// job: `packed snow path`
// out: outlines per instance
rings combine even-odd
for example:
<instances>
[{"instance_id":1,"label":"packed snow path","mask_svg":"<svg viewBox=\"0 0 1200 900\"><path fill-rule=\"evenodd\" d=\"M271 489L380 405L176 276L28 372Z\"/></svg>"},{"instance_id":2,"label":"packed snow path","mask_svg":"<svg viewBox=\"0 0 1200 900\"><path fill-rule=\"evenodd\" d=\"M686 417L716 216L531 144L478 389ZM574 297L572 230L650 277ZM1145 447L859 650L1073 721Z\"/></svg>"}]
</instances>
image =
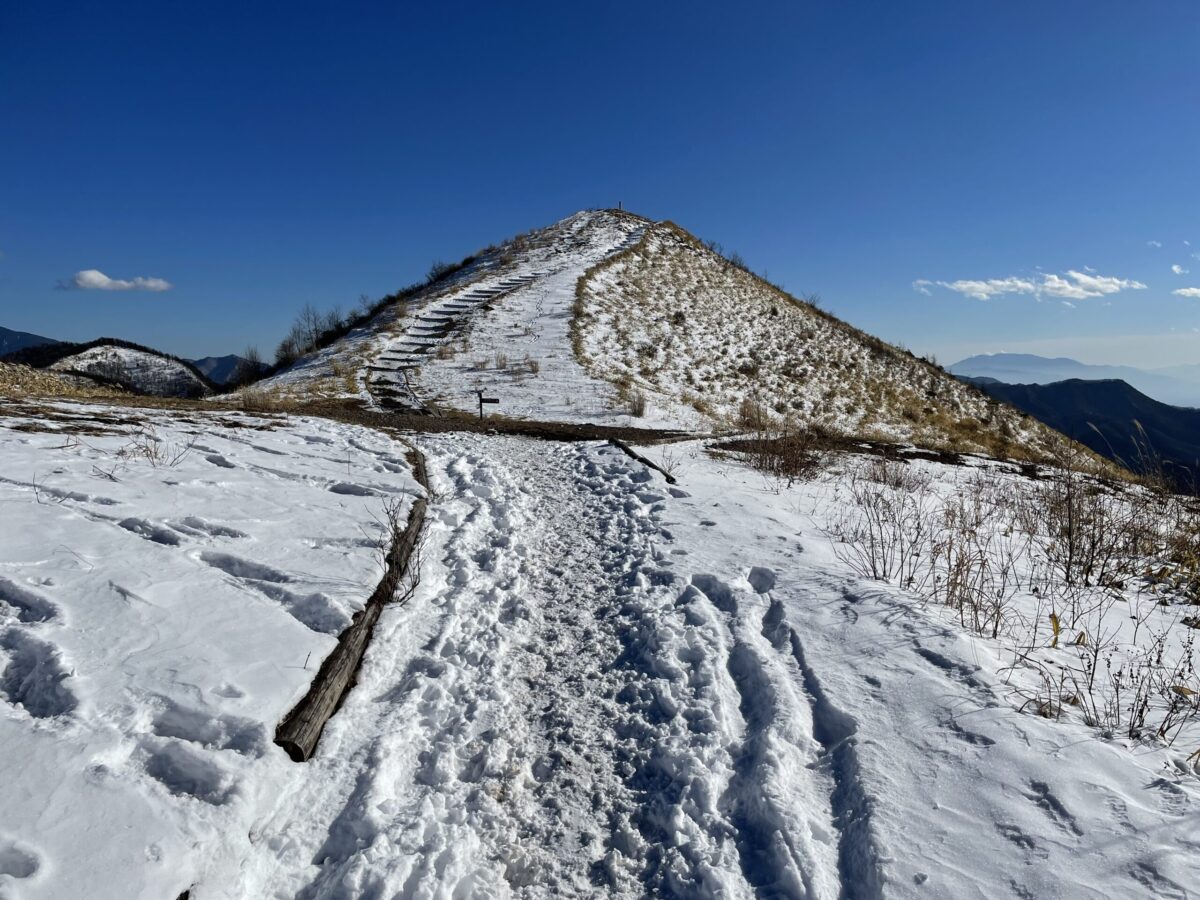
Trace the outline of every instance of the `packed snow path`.
<instances>
[{"instance_id":1,"label":"packed snow path","mask_svg":"<svg viewBox=\"0 0 1200 900\"><path fill-rule=\"evenodd\" d=\"M356 897L546 896L1017 897L1185 896L1197 879L1195 784L1140 766L1127 752L1082 732L1014 712L964 639L914 611L888 590L856 582L777 509L718 477L687 492L659 488L656 477L611 448L459 434L422 442L438 493L422 589L407 606L384 616L355 691L329 727L313 762L295 768L289 786L251 833L251 849L234 848L235 883L201 882L193 896Z\"/></svg>"},{"instance_id":2,"label":"packed snow path","mask_svg":"<svg viewBox=\"0 0 1200 900\"><path fill-rule=\"evenodd\" d=\"M662 499L643 470L616 451L511 439L460 438L425 444L435 489L444 492L428 565L437 570L410 605L382 623L355 693L328 729L317 758L253 837L265 861L244 865L248 880L233 893L303 897L501 895L514 892L550 895L749 895L754 888L785 895L837 897L840 835L831 806L836 787L804 693L804 678L787 646L781 653L764 633L765 602L745 616L724 612L700 590L679 584L668 559L655 559ZM789 773L765 763L779 737Z\"/></svg>"}]
</instances>

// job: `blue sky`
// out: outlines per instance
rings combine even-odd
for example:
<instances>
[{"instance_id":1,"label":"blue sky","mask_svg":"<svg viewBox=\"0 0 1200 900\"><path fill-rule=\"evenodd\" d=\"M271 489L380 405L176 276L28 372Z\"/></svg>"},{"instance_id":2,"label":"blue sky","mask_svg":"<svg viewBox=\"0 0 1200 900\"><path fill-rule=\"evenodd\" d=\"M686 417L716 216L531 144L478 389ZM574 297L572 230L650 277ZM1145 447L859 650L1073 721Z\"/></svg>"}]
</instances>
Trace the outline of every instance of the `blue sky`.
<instances>
[{"instance_id":1,"label":"blue sky","mask_svg":"<svg viewBox=\"0 0 1200 900\"><path fill-rule=\"evenodd\" d=\"M301 304L352 306L360 294L378 296L421 277L434 258L449 259L582 208L617 204L721 242L794 292L819 292L829 309L868 330L948 362L974 351L1017 350L1147 366L1200 361L1200 298L1172 293L1200 286L1200 109L1200 5L1190 2L1043 2L688 4L74 3L44 2L0 5L0 325L71 340L113 334L188 356L233 352L252 342L269 354Z\"/></svg>"}]
</instances>

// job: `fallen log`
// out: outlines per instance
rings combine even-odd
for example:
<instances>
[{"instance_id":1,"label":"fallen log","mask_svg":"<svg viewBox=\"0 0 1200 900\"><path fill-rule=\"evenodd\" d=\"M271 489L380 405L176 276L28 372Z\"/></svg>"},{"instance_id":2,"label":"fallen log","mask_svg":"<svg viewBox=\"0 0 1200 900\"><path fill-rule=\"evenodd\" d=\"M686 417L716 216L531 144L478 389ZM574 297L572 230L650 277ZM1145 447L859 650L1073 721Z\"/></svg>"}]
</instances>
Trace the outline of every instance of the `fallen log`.
<instances>
[{"instance_id":1,"label":"fallen log","mask_svg":"<svg viewBox=\"0 0 1200 900\"><path fill-rule=\"evenodd\" d=\"M340 706L346 694L354 684L360 664L384 605L391 602L407 571L418 544L425 518L427 501L420 497L412 505L404 531L394 539L388 557L384 575L363 610L356 614L353 623L340 635L335 649L323 662L307 693L278 726L274 740L296 762L306 761L312 756L325 725ZM424 464L421 458L421 470L424 474Z\"/></svg>"},{"instance_id":2,"label":"fallen log","mask_svg":"<svg viewBox=\"0 0 1200 900\"><path fill-rule=\"evenodd\" d=\"M652 469L661 473L665 478L668 484L675 485L676 481L675 477L667 472L659 465L648 458L639 454L623 441L616 438L610 438L609 443L619 448L628 456Z\"/></svg>"}]
</instances>

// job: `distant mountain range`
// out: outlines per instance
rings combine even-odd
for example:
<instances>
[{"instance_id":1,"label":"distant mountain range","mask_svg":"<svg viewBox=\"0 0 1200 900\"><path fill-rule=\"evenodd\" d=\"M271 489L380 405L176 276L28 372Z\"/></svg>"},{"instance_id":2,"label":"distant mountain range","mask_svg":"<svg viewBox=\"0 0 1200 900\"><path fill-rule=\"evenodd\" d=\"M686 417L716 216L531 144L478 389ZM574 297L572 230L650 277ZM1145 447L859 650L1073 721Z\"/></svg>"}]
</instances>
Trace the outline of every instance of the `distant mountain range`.
<instances>
[{"instance_id":1,"label":"distant mountain range","mask_svg":"<svg viewBox=\"0 0 1200 900\"><path fill-rule=\"evenodd\" d=\"M23 332L0 327L0 357L21 350L32 347L58 343L56 340L31 333Z\"/></svg>"},{"instance_id":2,"label":"distant mountain range","mask_svg":"<svg viewBox=\"0 0 1200 900\"><path fill-rule=\"evenodd\" d=\"M1120 379L1090 380L1070 379L1048 384L1007 384L985 377L969 379L987 393L1020 409L1059 431L1135 471L1144 471L1161 461L1164 471L1183 489L1194 490L1200 483L1200 410L1167 405L1147 396Z\"/></svg>"},{"instance_id":3,"label":"distant mountain range","mask_svg":"<svg viewBox=\"0 0 1200 900\"><path fill-rule=\"evenodd\" d=\"M988 378L1008 384L1048 384L1073 379L1093 381L1108 380L1121 380L1148 397L1173 406L1200 407L1200 365L1188 365L1149 370L1123 366L1089 365L1067 358L1049 358L1026 354L997 353L970 357L947 367L952 374L973 378Z\"/></svg>"}]
</instances>

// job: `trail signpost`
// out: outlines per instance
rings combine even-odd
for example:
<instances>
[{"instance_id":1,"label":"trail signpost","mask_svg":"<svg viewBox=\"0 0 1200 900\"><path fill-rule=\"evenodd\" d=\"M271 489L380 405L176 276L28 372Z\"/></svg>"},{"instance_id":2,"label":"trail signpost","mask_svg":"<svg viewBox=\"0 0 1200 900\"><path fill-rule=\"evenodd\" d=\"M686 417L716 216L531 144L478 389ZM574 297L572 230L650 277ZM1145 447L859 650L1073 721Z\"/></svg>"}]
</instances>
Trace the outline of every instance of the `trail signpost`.
<instances>
[{"instance_id":1,"label":"trail signpost","mask_svg":"<svg viewBox=\"0 0 1200 900\"><path fill-rule=\"evenodd\" d=\"M484 404L497 404L500 402L499 398L484 397L484 392L478 389L477 393L479 401L479 416L480 420L484 420L484 414L483 410Z\"/></svg>"}]
</instances>

